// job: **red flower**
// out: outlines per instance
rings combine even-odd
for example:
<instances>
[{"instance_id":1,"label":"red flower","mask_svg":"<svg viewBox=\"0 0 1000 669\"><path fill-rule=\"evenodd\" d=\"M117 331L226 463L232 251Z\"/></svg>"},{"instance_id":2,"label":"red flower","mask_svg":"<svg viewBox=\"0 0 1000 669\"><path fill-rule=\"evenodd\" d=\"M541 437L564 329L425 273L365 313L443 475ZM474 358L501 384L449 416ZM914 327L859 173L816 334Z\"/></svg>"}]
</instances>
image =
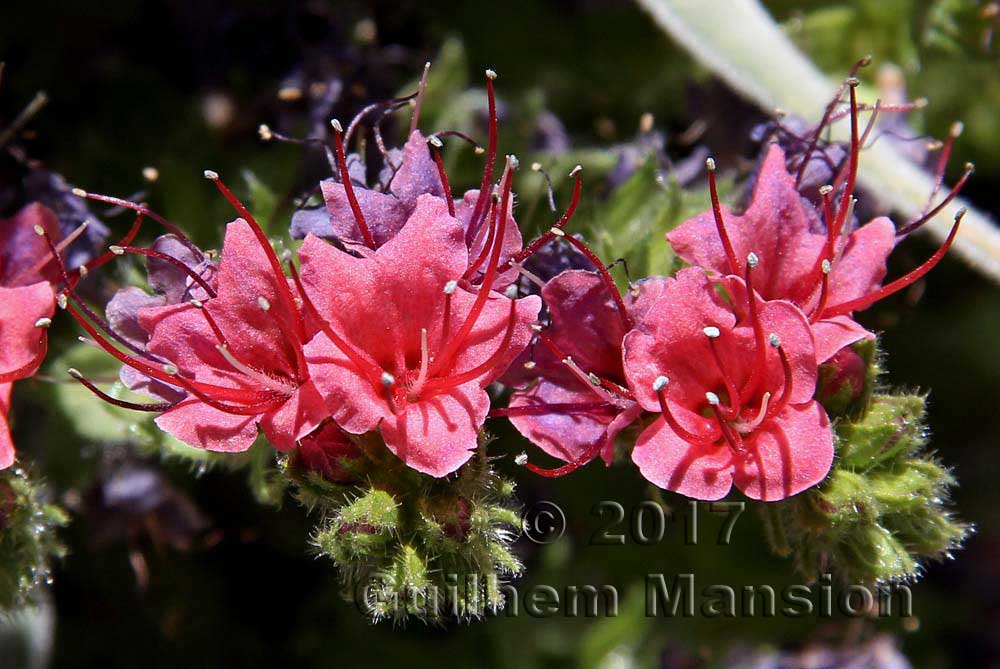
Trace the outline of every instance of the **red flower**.
<instances>
[{"instance_id":1,"label":"red flower","mask_svg":"<svg viewBox=\"0 0 1000 669\"><path fill-rule=\"evenodd\" d=\"M664 280L657 276L637 284L624 299L629 322L623 319L600 273L580 270L567 270L546 283L541 293L552 319L521 376L537 380L534 384L513 394L508 410L502 411L522 434L548 454L570 463L589 461L599 453L610 465L616 436L642 414L642 409L622 387L626 384L622 361L621 344L631 322L638 322L663 289Z\"/></svg>"},{"instance_id":2,"label":"red flower","mask_svg":"<svg viewBox=\"0 0 1000 669\"><path fill-rule=\"evenodd\" d=\"M502 246L492 245L486 277L477 293L462 278L469 268L469 255L462 224L448 213L445 200L429 195L419 196L415 210L396 236L362 258L339 250L310 235L300 250L304 293L324 324L322 330L305 348L311 374L333 411L333 419L346 431L357 435L379 428L388 448L413 469L435 476L445 476L466 462L478 443L478 435L491 405L485 387L500 376L527 344L541 303L535 296L514 300L492 291ZM506 186L501 208L508 206L510 185Z\"/></svg>"},{"instance_id":3,"label":"red flower","mask_svg":"<svg viewBox=\"0 0 1000 669\"><path fill-rule=\"evenodd\" d=\"M39 229L57 242L63 240L58 221L50 210L40 204L32 204L22 208L13 218L0 220L0 470L9 467L14 461L14 449L7 418L13 382L34 375L47 352L47 328L55 308L55 299L51 282L58 278L58 268L43 237L38 234Z\"/></svg>"},{"instance_id":4,"label":"red flower","mask_svg":"<svg viewBox=\"0 0 1000 669\"><path fill-rule=\"evenodd\" d=\"M146 347L131 346L134 356L119 350L71 304L67 309L104 349L143 376L187 393L162 404L137 405L110 398L76 373L75 377L104 399L129 408L162 412L155 421L162 430L191 445L215 451L237 452L247 450L256 439L258 425L275 448L287 451L319 425L330 414L308 374L302 347L313 332L300 311L296 295L263 231L212 172L207 174L243 216L228 225L214 286L182 260L164 255L150 257L160 260L170 259L173 266L195 282L208 299L169 304L138 309L138 334L149 333ZM128 338L110 331L119 343ZM128 248L143 255L145 251Z\"/></svg>"},{"instance_id":5,"label":"red flower","mask_svg":"<svg viewBox=\"0 0 1000 669\"><path fill-rule=\"evenodd\" d=\"M827 247L828 237L817 213L796 189L794 177L787 172L784 155L778 145L772 145L763 163L747 210L741 215L733 215L722 205L720 211L731 248L731 254L719 234L715 215L710 211L691 219L666 235L678 256L688 262L723 274L743 275L747 253L754 252L760 260L754 279L755 288L765 300L787 300L799 306L813 324L818 359L822 363L843 347L861 339L875 336L854 321L848 313L837 313L832 308L877 291L886 273L886 260L896 244L896 228L889 219L882 217L858 228L842 239L838 234L831 252ZM829 261L827 294L823 296L824 260Z\"/></svg>"},{"instance_id":6,"label":"red flower","mask_svg":"<svg viewBox=\"0 0 1000 669\"><path fill-rule=\"evenodd\" d=\"M810 326L797 307L785 301L749 301L743 280L733 277L721 282L731 302L727 303L701 268L688 268L668 280L662 294L624 341L624 373L640 406L662 414L640 435L632 454L644 477L657 485L696 499L713 500L726 496L734 482L750 498L771 501L792 496L820 482L830 470L834 451L832 433L826 413L813 399L817 378L817 365Z\"/></svg>"}]
</instances>

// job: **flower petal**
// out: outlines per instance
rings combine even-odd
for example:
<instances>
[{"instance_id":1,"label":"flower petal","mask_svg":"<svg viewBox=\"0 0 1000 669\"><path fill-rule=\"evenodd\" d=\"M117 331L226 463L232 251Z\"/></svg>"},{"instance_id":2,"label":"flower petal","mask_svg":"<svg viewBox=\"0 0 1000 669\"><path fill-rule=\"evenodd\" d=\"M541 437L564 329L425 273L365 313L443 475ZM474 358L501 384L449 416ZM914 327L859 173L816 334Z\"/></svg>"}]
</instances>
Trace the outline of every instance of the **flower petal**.
<instances>
[{"instance_id":1,"label":"flower petal","mask_svg":"<svg viewBox=\"0 0 1000 669\"><path fill-rule=\"evenodd\" d=\"M224 452L242 452L248 450L257 438L256 416L234 415L217 410L196 399L190 399L182 402L173 408L159 415L155 420L156 425L167 433L189 445L211 451Z\"/></svg>"},{"instance_id":2,"label":"flower petal","mask_svg":"<svg viewBox=\"0 0 1000 669\"><path fill-rule=\"evenodd\" d=\"M298 440L306 436L318 427L331 413L327 408L324 399L312 381L306 381L280 407L264 415L259 423L267 439L277 450L286 451L292 450Z\"/></svg>"},{"instance_id":3,"label":"flower petal","mask_svg":"<svg viewBox=\"0 0 1000 669\"><path fill-rule=\"evenodd\" d=\"M687 442L674 433L661 416L640 434L632 453L632 458L645 479L660 487L695 499L709 501L721 499L729 493L733 478L733 468L731 450L725 445L698 446Z\"/></svg>"},{"instance_id":4,"label":"flower petal","mask_svg":"<svg viewBox=\"0 0 1000 669\"><path fill-rule=\"evenodd\" d=\"M381 432L387 447L410 468L435 477L441 477L453 472L468 460L478 445L478 434L489 410L490 402L488 394L475 382L461 385L444 394L440 394L426 400L408 405L399 415L390 414L381 425Z\"/></svg>"},{"instance_id":5,"label":"flower petal","mask_svg":"<svg viewBox=\"0 0 1000 669\"><path fill-rule=\"evenodd\" d=\"M735 484L750 498L765 501L777 501L799 493L821 482L829 472L834 454L833 435L828 417L818 402L812 401L805 404L786 407L780 414L757 430L747 440L748 456L736 462Z\"/></svg>"},{"instance_id":6,"label":"flower petal","mask_svg":"<svg viewBox=\"0 0 1000 669\"><path fill-rule=\"evenodd\" d=\"M10 397L13 384L7 383L5 384L0 384L0 470L6 469L12 465L15 457L15 452L10 429L8 416L10 407Z\"/></svg>"},{"instance_id":7,"label":"flower petal","mask_svg":"<svg viewBox=\"0 0 1000 669\"><path fill-rule=\"evenodd\" d=\"M47 331L35 326L38 319L51 317L55 309L55 301L52 288L46 280L34 284L13 288L0 287L0 369L0 374L8 374L27 366L39 353ZM21 373L20 378L30 376L35 370L26 370Z\"/></svg>"},{"instance_id":8,"label":"flower petal","mask_svg":"<svg viewBox=\"0 0 1000 669\"><path fill-rule=\"evenodd\" d=\"M54 244L58 244L63 238L57 217L49 208L36 202L25 206L9 219L0 219L0 285L11 287L28 285L39 282L56 283L59 279L58 265L50 261L39 269L35 269L39 262L51 257L51 253L45 240L35 232L35 226L40 226L50 238Z\"/></svg>"}]
</instances>

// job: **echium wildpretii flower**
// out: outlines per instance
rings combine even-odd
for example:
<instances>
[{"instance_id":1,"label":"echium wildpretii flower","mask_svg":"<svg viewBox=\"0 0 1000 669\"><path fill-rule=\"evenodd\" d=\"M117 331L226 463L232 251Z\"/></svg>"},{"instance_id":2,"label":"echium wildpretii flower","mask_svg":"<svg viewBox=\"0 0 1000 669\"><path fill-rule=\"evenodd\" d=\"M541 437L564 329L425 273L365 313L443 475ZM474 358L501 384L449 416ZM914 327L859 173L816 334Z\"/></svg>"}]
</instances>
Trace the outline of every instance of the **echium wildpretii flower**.
<instances>
[{"instance_id":1,"label":"echium wildpretii flower","mask_svg":"<svg viewBox=\"0 0 1000 669\"><path fill-rule=\"evenodd\" d=\"M728 493L733 481L749 497L770 501L792 496L825 480L835 448L829 418L815 397L819 364L863 366L843 376L853 388L865 382L864 364L847 346L875 336L856 322L853 314L919 280L941 260L958 232L960 214L943 246L916 270L882 287L887 257L899 239L920 227L953 199L971 173L971 165L943 202L899 230L885 217L852 230L859 154L871 127L861 136L854 77L843 88L851 93L848 112L829 112L813 135L818 138L826 124L844 115L850 116L851 140L843 167L821 191L821 205L815 209L802 195L779 147L772 145L758 174L749 207L736 216L721 206L716 188L714 160L707 161L712 208L666 235L678 255L696 267L682 271L675 279L648 279L635 285L624 300L600 266L598 275L567 271L547 282L542 292L552 323L539 334L533 357L525 366L539 378L512 396L510 407L494 413L508 415L521 432L547 453L569 463L555 470L531 469L549 475L566 474L599 454L610 463L616 436L645 413L659 415L639 437L631 454L644 476L659 486L701 499L716 499Z\"/></svg>"}]
</instances>

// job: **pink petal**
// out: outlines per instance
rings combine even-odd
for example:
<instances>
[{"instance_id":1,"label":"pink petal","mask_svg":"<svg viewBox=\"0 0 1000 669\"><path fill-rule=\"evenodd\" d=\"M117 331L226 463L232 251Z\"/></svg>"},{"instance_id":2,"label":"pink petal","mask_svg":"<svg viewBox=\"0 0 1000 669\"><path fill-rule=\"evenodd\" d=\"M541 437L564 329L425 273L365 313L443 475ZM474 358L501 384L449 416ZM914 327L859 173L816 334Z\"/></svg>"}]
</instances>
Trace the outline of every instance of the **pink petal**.
<instances>
[{"instance_id":1,"label":"pink petal","mask_svg":"<svg viewBox=\"0 0 1000 669\"><path fill-rule=\"evenodd\" d=\"M552 322L547 334L584 370L615 379L621 379L621 365L620 344L625 333L621 318L607 289L597 273L583 270L567 270L549 281L542 290L542 296L549 310Z\"/></svg>"},{"instance_id":2,"label":"pink petal","mask_svg":"<svg viewBox=\"0 0 1000 669\"><path fill-rule=\"evenodd\" d=\"M691 444L683 440L672 431L662 418L658 418L641 433L632 452L632 458L645 479L660 487L696 499L709 501L721 499L729 493L733 479L732 451L723 443L704 447Z\"/></svg>"},{"instance_id":3,"label":"pink petal","mask_svg":"<svg viewBox=\"0 0 1000 669\"><path fill-rule=\"evenodd\" d=\"M707 325L714 325L724 331L731 330L736 322L733 313L717 300L717 295L708 278L700 268L687 268L677 273L676 277L665 282L662 294L635 329L626 336L623 342L624 367L629 386L642 406L649 411L659 412L659 402L651 386L658 376L665 375L670 378L670 396L674 401L686 406L703 401L705 388L713 388L721 384L721 375L713 364L708 340L702 332Z\"/></svg>"},{"instance_id":4,"label":"pink petal","mask_svg":"<svg viewBox=\"0 0 1000 669\"><path fill-rule=\"evenodd\" d=\"M316 429L331 413L327 408L323 398L312 381L306 381L278 408L264 415L259 424L268 440L277 450L288 451L295 447L296 442Z\"/></svg>"},{"instance_id":5,"label":"pink petal","mask_svg":"<svg viewBox=\"0 0 1000 669\"><path fill-rule=\"evenodd\" d=\"M896 228L888 218L880 217L858 228L850 234L839 259L834 265L830 277L830 287L827 306L831 306L858 298L876 290L880 287L887 271L886 262L896 243Z\"/></svg>"},{"instance_id":6,"label":"pink petal","mask_svg":"<svg viewBox=\"0 0 1000 669\"><path fill-rule=\"evenodd\" d=\"M315 387L325 399L332 418L342 429L353 434L363 434L372 430L391 413L386 401L376 390L372 382L322 333L312 339L304 348L310 376Z\"/></svg>"},{"instance_id":7,"label":"pink petal","mask_svg":"<svg viewBox=\"0 0 1000 669\"><path fill-rule=\"evenodd\" d=\"M406 206L393 195L359 187L355 185L354 192L369 229L377 247L384 244L402 229L409 213ZM330 217L330 232L323 237L336 238L349 247L365 246L363 237L342 183L327 179L320 184ZM321 234L326 231L311 231L315 234Z\"/></svg>"},{"instance_id":8,"label":"pink petal","mask_svg":"<svg viewBox=\"0 0 1000 669\"><path fill-rule=\"evenodd\" d=\"M402 162L390 185L390 191L408 208L408 215L415 206L419 195L428 194L438 197L444 197L444 192L436 165L430 153L426 139L419 130L414 130L402 150Z\"/></svg>"},{"instance_id":9,"label":"pink petal","mask_svg":"<svg viewBox=\"0 0 1000 669\"><path fill-rule=\"evenodd\" d=\"M58 244L63 238L57 217L50 209L38 203L33 203L25 206L12 217L8 219L0 219L0 285L11 287L16 286L23 286L39 282L56 283L59 278L59 270L55 262L50 261L39 270L33 271L34 267L42 260L51 258L51 253L45 240L34 231L36 225L43 228L54 244Z\"/></svg>"},{"instance_id":10,"label":"pink petal","mask_svg":"<svg viewBox=\"0 0 1000 669\"><path fill-rule=\"evenodd\" d=\"M388 416L381 426L381 432L387 447L410 468L435 477L441 477L453 472L468 460L478 445L478 434L489 410L490 402L488 394L476 383L467 383L450 391L417 403L409 404L401 414Z\"/></svg>"},{"instance_id":11,"label":"pink petal","mask_svg":"<svg viewBox=\"0 0 1000 669\"><path fill-rule=\"evenodd\" d=\"M813 334L815 341L817 362L821 364L827 361L841 349L863 339L872 339L876 336L848 316L837 316L837 317L822 319L813 324Z\"/></svg>"},{"instance_id":12,"label":"pink petal","mask_svg":"<svg viewBox=\"0 0 1000 669\"><path fill-rule=\"evenodd\" d=\"M747 438L748 456L736 463L735 483L749 498L767 501L777 501L799 493L821 482L829 472L834 454L833 436L828 417L818 402L811 401L805 404L787 407L777 416Z\"/></svg>"},{"instance_id":13,"label":"pink petal","mask_svg":"<svg viewBox=\"0 0 1000 669\"><path fill-rule=\"evenodd\" d=\"M569 462L576 459L604 438L607 430L621 409L613 406L575 411L559 411L537 415L511 415L509 420L520 433L550 456ZM514 392L508 405L512 408L568 403L594 404L601 401L596 395L586 389L578 381L575 386L565 387L543 379L528 391Z\"/></svg>"},{"instance_id":14,"label":"pink petal","mask_svg":"<svg viewBox=\"0 0 1000 669\"><path fill-rule=\"evenodd\" d=\"M794 177L787 172L783 151L776 145L772 145L760 170L749 207L743 215L735 215L723 206L723 219L733 247L739 269L742 274L748 252L754 251L760 259L755 275L755 289L766 299L787 299L798 303L807 299L816 287L808 279L825 243L825 235L810 232L810 212L804 205L801 197L795 188ZM708 211L680 225L666 236L674 249L685 261L729 275L730 269L712 212Z\"/></svg>"},{"instance_id":15,"label":"pink petal","mask_svg":"<svg viewBox=\"0 0 1000 669\"><path fill-rule=\"evenodd\" d=\"M256 416L234 415L217 410L196 399L190 399L182 402L175 407L159 415L155 420L158 427L186 444L211 451L224 452L242 452L248 450L257 438Z\"/></svg>"},{"instance_id":16,"label":"pink petal","mask_svg":"<svg viewBox=\"0 0 1000 669\"><path fill-rule=\"evenodd\" d=\"M0 470L6 469L13 464L15 456L14 446L10 431L8 415L10 407L10 397L13 384L7 383L5 384L0 384Z\"/></svg>"},{"instance_id":17,"label":"pink petal","mask_svg":"<svg viewBox=\"0 0 1000 669\"><path fill-rule=\"evenodd\" d=\"M0 287L0 374L10 373L27 365L38 355L40 346L48 331L35 326L38 319L51 317L55 309L55 301L53 291L49 283L44 280L35 284L13 288ZM30 376L35 370L29 370L22 373L20 379Z\"/></svg>"}]
</instances>

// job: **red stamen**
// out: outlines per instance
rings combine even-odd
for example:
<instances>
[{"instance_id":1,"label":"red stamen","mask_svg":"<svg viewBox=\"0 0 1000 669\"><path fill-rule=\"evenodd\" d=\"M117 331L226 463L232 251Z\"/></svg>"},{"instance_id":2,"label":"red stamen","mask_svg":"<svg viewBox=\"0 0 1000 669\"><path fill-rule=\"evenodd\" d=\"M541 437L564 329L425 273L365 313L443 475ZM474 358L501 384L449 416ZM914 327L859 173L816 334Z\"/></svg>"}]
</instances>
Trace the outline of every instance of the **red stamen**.
<instances>
[{"instance_id":1,"label":"red stamen","mask_svg":"<svg viewBox=\"0 0 1000 669\"><path fill-rule=\"evenodd\" d=\"M757 307L756 296L752 281L752 269L756 267L759 261L757 255L752 252L748 254L746 268L744 276L747 293L748 310L755 339L755 363L752 369L746 385L740 393L741 397L751 397L759 384L766 374L766 360L765 337L759 317Z\"/></svg>"},{"instance_id":2,"label":"red stamen","mask_svg":"<svg viewBox=\"0 0 1000 669\"><path fill-rule=\"evenodd\" d=\"M129 209L150 218L160 224L176 237L199 258L204 258L202 251L175 225L159 214L151 210L144 204L140 204L112 196L90 193L81 189L73 189L73 193L79 197L102 202Z\"/></svg>"},{"instance_id":3,"label":"red stamen","mask_svg":"<svg viewBox=\"0 0 1000 669\"><path fill-rule=\"evenodd\" d=\"M963 175L942 201L934 208L914 221L905 226L897 231L896 236L901 237L909 234L917 229L936 216L957 196L964 186L975 170L973 163L966 163Z\"/></svg>"},{"instance_id":4,"label":"red stamen","mask_svg":"<svg viewBox=\"0 0 1000 669\"><path fill-rule=\"evenodd\" d=\"M213 393L225 399L233 401L253 401L250 399L258 397L262 394L253 390L219 386L200 382L193 382L182 379L176 374L166 372L161 368L155 367L142 360L126 354L115 347L102 336L93 325L81 316L72 305L67 305L67 311L88 333L99 346L122 363L158 381L175 386L182 385L182 381L192 387L196 387L200 392Z\"/></svg>"},{"instance_id":5,"label":"red stamen","mask_svg":"<svg viewBox=\"0 0 1000 669\"><path fill-rule=\"evenodd\" d=\"M605 286L613 300L625 332L631 331L634 325L631 316L628 312L622 296L604 263L594 254L584 242L572 236L567 236L563 233L560 237L567 241L591 261L598 271Z\"/></svg>"},{"instance_id":6,"label":"red stamen","mask_svg":"<svg viewBox=\"0 0 1000 669\"><path fill-rule=\"evenodd\" d=\"M547 347L554 356L565 364L570 365L571 369L580 381L602 398L608 398L606 393L601 394L598 387L634 401L635 397L631 391L607 379L602 378L592 372L585 372L577 366L570 356L561 349L558 344L543 332L539 331L537 335L539 340Z\"/></svg>"},{"instance_id":7,"label":"red stamen","mask_svg":"<svg viewBox=\"0 0 1000 669\"><path fill-rule=\"evenodd\" d=\"M487 189L492 180L493 173L497 150L498 138L498 127L496 103L493 82L497 75L493 70L486 70L486 85L488 102L489 128L489 134L487 154L483 173L477 198L466 235L467 241L474 239L481 226L481 219L485 213L486 205Z\"/></svg>"},{"instance_id":8,"label":"red stamen","mask_svg":"<svg viewBox=\"0 0 1000 669\"><path fill-rule=\"evenodd\" d=\"M841 100L846 83L839 87L833 99L828 103L821 120L814 131L809 145L804 155L805 156L799 168L795 181L796 189L800 185L808 163L818 144L821 135L825 127L832 121L831 117ZM849 78L854 78L861 67L867 66L871 61L871 56L869 55L855 63L850 72Z\"/></svg>"},{"instance_id":9,"label":"red stamen","mask_svg":"<svg viewBox=\"0 0 1000 669\"><path fill-rule=\"evenodd\" d=\"M111 254L118 255L126 253L130 254L139 255L160 260L168 263L185 273L203 289L212 298L216 298L216 291L200 275L187 265L178 259L167 254L152 249L148 249L140 247L124 246L114 246L110 248Z\"/></svg>"},{"instance_id":10,"label":"red stamen","mask_svg":"<svg viewBox=\"0 0 1000 669\"><path fill-rule=\"evenodd\" d=\"M569 474L595 459L605 445L605 439L598 440L583 453L571 462L565 465L552 469L545 469L537 466L531 463L525 463L525 467L533 473L548 478L558 478Z\"/></svg>"},{"instance_id":11,"label":"red stamen","mask_svg":"<svg viewBox=\"0 0 1000 669\"><path fill-rule=\"evenodd\" d=\"M431 64L429 60L425 65L418 87L416 98L409 131L410 136L416 131L422 102L426 89L428 75Z\"/></svg>"},{"instance_id":12,"label":"red stamen","mask_svg":"<svg viewBox=\"0 0 1000 669\"><path fill-rule=\"evenodd\" d=\"M536 238L525 248L513 256L509 262L513 265L522 262L554 239L557 235L554 230L563 230L575 213L580 201L582 186L582 180L580 174L583 168L578 165L570 174L574 179L574 184L571 202L563 215L550 230Z\"/></svg>"},{"instance_id":13,"label":"red stamen","mask_svg":"<svg viewBox=\"0 0 1000 669\"><path fill-rule=\"evenodd\" d=\"M504 336L498 348L489 358L470 370L449 376L432 379L425 384L423 390L438 391L444 391L470 381L480 376L497 365L500 358L506 353L513 335L516 324L516 300L510 300L510 309Z\"/></svg>"},{"instance_id":14,"label":"red stamen","mask_svg":"<svg viewBox=\"0 0 1000 669\"><path fill-rule=\"evenodd\" d=\"M829 318L863 310L880 300L893 294L907 287L923 277L935 267L945 255L952 244L960 226L961 221L965 214L965 209L961 208L957 213L951 230L946 240L932 256L918 267L906 275L879 289L867 295L828 308L823 312L822 317Z\"/></svg>"},{"instance_id":15,"label":"red stamen","mask_svg":"<svg viewBox=\"0 0 1000 669\"><path fill-rule=\"evenodd\" d=\"M288 265L294 282L305 307L324 333L339 350L346 355L363 375L367 375L369 382L378 384L382 373L381 367L367 360L349 344L338 335L326 319L322 318L304 288L299 275L293 263L289 261Z\"/></svg>"},{"instance_id":16,"label":"red stamen","mask_svg":"<svg viewBox=\"0 0 1000 669\"><path fill-rule=\"evenodd\" d=\"M141 404L125 401L111 396L100 389L77 370L72 368L68 370L68 374L99 398L108 403L123 408L137 411L148 412L164 412L176 406L176 403L155 403Z\"/></svg>"},{"instance_id":17,"label":"red stamen","mask_svg":"<svg viewBox=\"0 0 1000 669\"><path fill-rule=\"evenodd\" d=\"M735 382L727 372L724 366L715 341L721 336L721 330L713 326L704 328L704 332L709 340L709 344L714 361L718 370L722 376L729 396L729 400L728 405L725 409L725 416L727 420L731 420L737 417L742 403L738 387Z\"/></svg>"},{"instance_id":18,"label":"red stamen","mask_svg":"<svg viewBox=\"0 0 1000 669\"><path fill-rule=\"evenodd\" d=\"M304 344L307 340L302 314L295 300L279 260L271 244L263 230L249 211L235 196L221 180L218 174L207 170L204 175L213 182L221 193L239 214L250 226L265 254L271 266L277 287L277 293L283 300L294 320L300 342ZM301 353L301 347L294 346L301 370L305 368L305 363Z\"/></svg>"},{"instance_id":19,"label":"red stamen","mask_svg":"<svg viewBox=\"0 0 1000 669\"><path fill-rule=\"evenodd\" d=\"M209 406L225 413L233 415L253 416L263 414L275 409L287 401L287 396L278 396L277 398L253 404L231 405L210 396L198 389L192 382L177 375L174 380L175 385L179 385L203 402ZM274 393L270 393L273 398Z\"/></svg>"},{"instance_id":20,"label":"red stamen","mask_svg":"<svg viewBox=\"0 0 1000 669\"><path fill-rule=\"evenodd\" d=\"M471 281L493 249L495 241L499 213L497 209L498 201L496 194L491 197L492 203L488 215L490 222L486 229L486 238L480 253L476 259L467 269L462 277L462 281Z\"/></svg>"},{"instance_id":21,"label":"red stamen","mask_svg":"<svg viewBox=\"0 0 1000 669\"><path fill-rule=\"evenodd\" d=\"M856 88L860 83L857 79L852 77L846 81L849 88L851 116L851 136L849 166L846 186L839 204L834 227L835 237L839 235L845 223L857 176L860 150Z\"/></svg>"},{"instance_id":22,"label":"red stamen","mask_svg":"<svg viewBox=\"0 0 1000 669\"><path fill-rule=\"evenodd\" d=\"M832 267L829 260L824 259L822 265L822 273L820 294L819 299L815 308L812 312L809 318L810 324L815 324L825 309L829 294L829 287L830 275Z\"/></svg>"},{"instance_id":23,"label":"red stamen","mask_svg":"<svg viewBox=\"0 0 1000 669\"><path fill-rule=\"evenodd\" d=\"M709 401L709 408L717 420L722 436L731 450L735 453L741 452L743 448L742 438L732 429L722 411L717 397L712 393L705 394L712 397Z\"/></svg>"},{"instance_id":24,"label":"red stamen","mask_svg":"<svg viewBox=\"0 0 1000 669\"><path fill-rule=\"evenodd\" d=\"M481 313L490 294L497 272L500 254L502 250L508 216L512 177L515 160L511 155L507 160L500 210L503 214L499 218L491 256L475 302L456 336L450 340L444 351L435 363L430 375L434 376L449 365L453 357L467 338Z\"/></svg>"},{"instance_id":25,"label":"red stamen","mask_svg":"<svg viewBox=\"0 0 1000 669\"><path fill-rule=\"evenodd\" d=\"M331 123L334 131L335 149L342 184L357 224L365 244L370 248L375 249L376 245L357 199L346 161L342 136L342 129L338 120L334 119Z\"/></svg>"},{"instance_id":26,"label":"red stamen","mask_svg":"<svg viewBox=\"0 0 1000 669\"><path fill-rule=\"evenodd\" d=\"M943 185L944 175L953 147L955 139L960 136L963 131L964 127L961 122L955 122L951 127L947 138L941 150L935 169L935 179L933 187L923 211L925 215L930 208L931 204Z\"/></svg>"},{"instance_id":27,"label":"red stamen","mask_svg":"<svg viewBox=\"0 0 1000 669\"><path fill-rule=\"evenodd\" d=\"M771 403L765 415L765 420L769 420L780 412L786 407L790 400L793 388L793 378L790 363L777 335L772 333L770 340L771 345L777 349L781 362L783 374L783 386L781 396Z\"/></svg>"},{"instance_id":28,"label":"red stamen","mask_svg":"<svg viewBox=\"0 0 1000 669\"><path fill-rule=\"evenodd\" d=\"M689 431L678 422L671 412L667 399L667 387L669 382L667 377L660 376L654 382L653 387L658 399L662 415L671 429L684 440L694 445L709 445L717 442L722 434L714 434L714 429L711 434L699 435ZM708 421L704 421L705 427L711 430ZM719 421L718 426L721 432L723 423Z\"/></svg>"},{"instance_id":29,"label":"red stamen","mask_svg":"<svg viewBox=\"0 0 1000 669\"><path fill-rule=\"evenodd\" d=\"M152 358L152 356L114 331L107 322L91 310L75 291L75 284L79 282L72 280L62 260L58 250L47 233L41 227L37 227L35 232L39 232L46 244L50 255L50 260L55 262L65 287L64 294L68 293L91 320L99 325L101 329L119 343L135 353L144 357Z\"/></svg>"},{"instance_id":30,"label":"red stamen","mask_svg":"<svg viewBox=\"0 0 1000 669\"><path fill-rule=\"evenodd\" d=\"M718 234L722 243L728 262L730 274L739 275L739 267L731 241L726 230L722 215L720 199L718 195L715 175L716 165L714 159L710 158L706 161L713 214L715 219Z\"/></svg>"},{"instance_id":31,"label":"red stamen","mask_svg":"<svg viewBox=\"0 0 1000 669\"><path fill-rule=\"evenodd\" d=\"M448 208L449 214L455 218L456 211L451 189L443 161L440 154L439 146L441 143L437 137L432 136L428 141L430 145L433 158L436 165Z\"/></svg>"}]
</instances>

